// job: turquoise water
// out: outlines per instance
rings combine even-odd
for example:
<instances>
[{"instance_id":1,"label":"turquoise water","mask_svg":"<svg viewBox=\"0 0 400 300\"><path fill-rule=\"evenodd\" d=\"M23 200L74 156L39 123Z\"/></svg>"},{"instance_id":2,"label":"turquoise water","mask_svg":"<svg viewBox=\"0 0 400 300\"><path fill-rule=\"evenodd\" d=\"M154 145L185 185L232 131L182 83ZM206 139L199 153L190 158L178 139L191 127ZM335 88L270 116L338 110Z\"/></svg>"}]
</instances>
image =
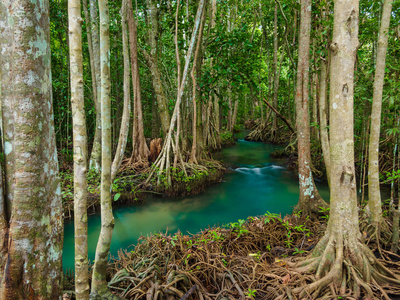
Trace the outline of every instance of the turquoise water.
<instances>
[{"instance_id":1,"label":"turquoise water","mask_svg":"<svg viewBox=\"0 0 400 300\"><path fill-rule=\"evenodd\" d=\"M233 171L225 176L222 183L213 185L200 195L173 199L169 198L150 198L145 205L114 209L115 224L110 253L116 257L119 248L128 248L135 243L140 236L160 231L173 233L179 230L183 232L196 233L205 228L237 221L239 219L245 219L249 216L263 215L268 211L284 215L291 213L293 207L298 201L299 192L297 179L284 166L284 161L271 158L269 154L280 146L246 141L240 139L235 146L224 149L217 157L232 166ZM74 261L74 245L73 222L68 220L65 225L63 264L64 269L73 269ZM89 216L88 224L89 228L89 259L93 261L95 250L100 229L100 215ZM323 198L328 199L329 193L327 186L317 186Z\"/></svg>"}]
</instances>

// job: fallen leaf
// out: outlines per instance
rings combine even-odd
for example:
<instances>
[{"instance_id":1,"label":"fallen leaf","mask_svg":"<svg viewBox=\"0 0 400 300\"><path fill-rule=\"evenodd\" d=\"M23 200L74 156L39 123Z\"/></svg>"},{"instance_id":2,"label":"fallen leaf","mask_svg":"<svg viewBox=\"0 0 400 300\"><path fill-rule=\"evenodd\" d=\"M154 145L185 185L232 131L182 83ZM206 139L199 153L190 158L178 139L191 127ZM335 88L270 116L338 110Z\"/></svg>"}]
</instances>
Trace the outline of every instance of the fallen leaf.
<instances>
[{"instance_id":1,"label":"fallen leaf","mask_svg":"<svg viewBox=\"0 0 400 300\"><path fill-rule=\"evenodd\" d=\"M285 266L286 264L286 262L278 258L275 258L275 263L276 263L280 266Z\"/></svg>"},{"instance_id":2,"label":"fallen leaf","mask_svg":"<svg viewBox=\"0 0 400 300\"><path fill-rule=\"evenodd\" d=\"M288 284L290 280L291 279L290 274L288 274L283 277L282 278L282 283L284 284Z\"/></svg>"}]
</instances>

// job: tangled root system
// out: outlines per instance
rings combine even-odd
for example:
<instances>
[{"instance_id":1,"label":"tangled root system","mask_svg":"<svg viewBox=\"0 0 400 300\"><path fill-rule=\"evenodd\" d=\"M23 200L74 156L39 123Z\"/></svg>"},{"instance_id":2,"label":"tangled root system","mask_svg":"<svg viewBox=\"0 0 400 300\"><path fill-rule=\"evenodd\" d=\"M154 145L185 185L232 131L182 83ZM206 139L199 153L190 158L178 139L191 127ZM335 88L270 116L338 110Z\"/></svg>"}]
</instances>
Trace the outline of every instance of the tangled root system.
<instances>
[{"instance_id":1,"label":"tangled root system","mask_svg":"<svg viewBox=\"0 0 400 300\"><path fill-rule=\"evenodd\" d=\"M191 236L178 233L173 236L165 234L158 234L147 237L142 237L132 252L124 251L119 253L119 259L115 260L110 271L112 279L109 284L110 288L127 299L267 299L274 299L283 293L287 293L288 282L294 279L288 279L286 265L281 256L301 255L311 249L324 230L325 224L317 220L312 221L308 218L301 218L296 215L282 219L277 215L269 213L262 217L251 218L228 224L225 228L211 228L203 231L199 234ZM300 275L295 275L305 283L307 279Z\"/></svg>"}]
</instances>

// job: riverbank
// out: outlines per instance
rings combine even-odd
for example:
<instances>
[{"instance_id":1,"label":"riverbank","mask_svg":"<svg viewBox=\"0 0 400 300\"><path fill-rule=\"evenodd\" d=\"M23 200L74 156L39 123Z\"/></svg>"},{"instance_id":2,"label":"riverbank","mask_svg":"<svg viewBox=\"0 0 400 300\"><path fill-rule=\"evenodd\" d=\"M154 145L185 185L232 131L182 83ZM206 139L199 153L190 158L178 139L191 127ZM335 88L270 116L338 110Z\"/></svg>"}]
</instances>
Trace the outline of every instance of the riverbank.
<instances>
[{"instance_id":1,"label":"riverbank","mask_svg":"<svg viewBox=\"0 0 400 300\"><path fill-rule=\"evenodd\" d=\"M208 186L221 181L226 171L226 167L218 161L212 160L203 160L197 165L193 165L188 168L187 175L177 170L172 172L173 184L168 187L162 185L156 185L156 181L145 185L144 183L148 175L150 167L145 168L138 172L134 169L130 168L126 168L118 174L112 186L113 207L119 207L140 204L147 199L149 195L155 195L161 197L179 197L198 194L205 190ZM64 218L70 220L73 216L73 175L72 171L65 171L60 173L63 202ZM99 213L100 209L100 174L90 171L88 175L88 202L87 209L89 214Z\"/></svg>"},{"instance_id":2,"label":"riverbank","mask_svg":"<svg viewBox=\"0 0 400 300\"><path fill-rule=\"evenodd\" d=\"M284 217L273 213L267 213L262 216L250 217L218 227L208 228L195 235L189 235L179 232L173 235L160 233L140 238L137 245L128 250L119 251L118 258L110 262L108 269L109 287L113 292L127 299L267 299L290 299L291 291L314 281L313 276L299 273L289 267L290 264L308 255L323 235L327 226L327 216L313 217L303 217L297 214ZM392 260L381 260L382 264L399 273L396 260L400 260L400 256L391 253ZM396 296L400 290L396 287L385 286L385 290L390 299L400 299ZM65 289L73 289L72 278L65 278ZM330 293L330 287L326 286L326 294ZM382 294L378 289L375 294ZM379 255L378 251L375 247L375 253Z\"/></svg>"},{"instance_id":3,"label":"riverbank","mask_svg":"<svg viewBox=\"0 0 400 300\"><path fill-rule=\"evenodd\" d=\"M172 180L172 185L166 185L163 181L163 173L155 180L145 183L151 168L151 163L149 162L131 165L128 158L124 160L116 177L112 185L113 207L120 207L141 204L151 195L162 197L180 197L197 195L202 192L211 185L220 182L227 171L227 166L220 161L209 158L199 159L199 164L185 163L185 170L183 170L180 164L175 168L171 168ZM70 159L68 164L66 161L60 164L64 167L60 170L60 180L63 203L64 218L69 219L73 218L74 205L73 202L73 169L72 162ZM89 169L87 177L88 182L87 209L89 214L94 214L100 212L100 194L101 174ZM230 132L223 132L220 139L221 145L221 149L235 145L237 138ZM206 157L212 157L212 153L208 153Z\"/></svg>"}]
</instances>

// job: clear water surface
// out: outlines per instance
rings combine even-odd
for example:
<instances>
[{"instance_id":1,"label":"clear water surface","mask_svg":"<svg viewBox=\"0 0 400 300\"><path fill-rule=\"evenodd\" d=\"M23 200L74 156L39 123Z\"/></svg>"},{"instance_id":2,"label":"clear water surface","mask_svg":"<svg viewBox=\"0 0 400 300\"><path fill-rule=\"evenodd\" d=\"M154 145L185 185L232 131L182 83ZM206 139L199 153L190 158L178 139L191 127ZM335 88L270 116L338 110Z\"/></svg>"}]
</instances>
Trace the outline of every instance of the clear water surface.
<instances>
[{"instance_id":1,"label":"clear water surface","mask_svg":"<svg viewBox=\"0 0 400 300\"><path fill-rule=\"evenodd\" d=\"M115 224L111 246L111 255L116 256L119 248L129 248L142 235L146 235L156 232L166 232L173 233L179 230L185 233L196 233L205 228L237 221L239 219L245 219L249 216L264 215L267 211L284 215L291 213L293 206L297 203L299 195L298 180L293 174L284 167L284 161L271 158L269 154L281 146L255 142L250 142L239 139L235 146L223 149L221 153L218 153L217 158L232 166L232 172L224 176L222 183L213 185L200 195L178 198L149 198L146 204L140 206L119 208L114 210ZM73 221L67 221L65 225L65 231L63 261L63 270L74 269L74 244ZM89 259L93 262L95 250L100 229L100 215L91 215L88 221L89 231L88 235L89 253ZM326 185L318 185L320 193L326 200L330 196Z\"/></svg>"}]
</instances>

